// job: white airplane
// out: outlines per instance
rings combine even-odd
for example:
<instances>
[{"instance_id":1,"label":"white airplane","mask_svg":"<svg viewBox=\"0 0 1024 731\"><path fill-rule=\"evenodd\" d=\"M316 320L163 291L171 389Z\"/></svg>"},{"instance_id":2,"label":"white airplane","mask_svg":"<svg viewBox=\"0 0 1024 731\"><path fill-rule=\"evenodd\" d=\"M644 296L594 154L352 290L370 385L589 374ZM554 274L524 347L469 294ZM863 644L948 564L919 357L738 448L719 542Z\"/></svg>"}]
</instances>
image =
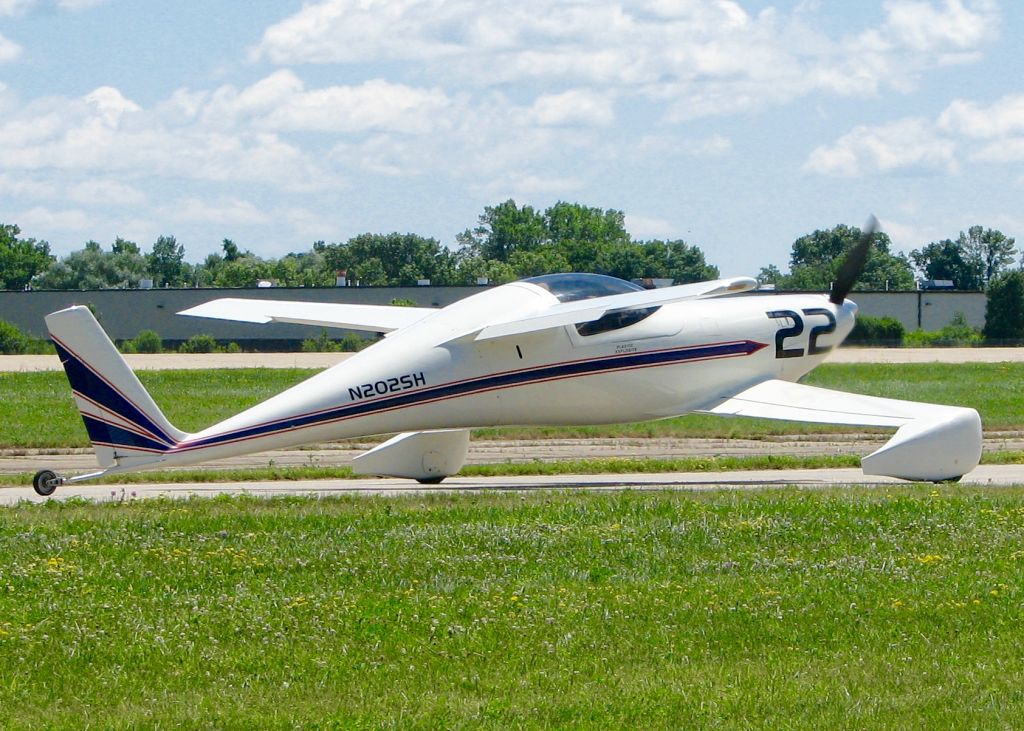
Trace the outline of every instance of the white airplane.
<instances>
[{"instance_id":1,"label":"white airplane","mask_svg":"<svg viewBox=\"0 0 1024 731\"><path fill-rule=\"evenodd\" d=\"M591 274L551 274L494 287L440 309L220 299L186 310L179 314L251 322L289 322L386 333L386 337L348 359L247 410L196 433L186 433L171 425L86 307L76 306L47 315L46 321L102 469L67 478L45 469L34 476L34 488L40 495L51 495L57 486L117 473L191 464L255 452L372 435L399 434L354 459L356 473L405 477L431 484L457 472L465 462L471 428L510 425L603 424L659 419L695 412L822 423L897 428L886 445L861 460L864 473L935 482L957 479L979 464L982 445L981 421L974 409L877 398L802 385L796 382L823 361L853 328L857 305L845 298L863 266L873 235L872 226L842 265L831 295L730 296L756 288L756 280L741 277L649 290L615 278Z\"/></svg>"}]
</instances>

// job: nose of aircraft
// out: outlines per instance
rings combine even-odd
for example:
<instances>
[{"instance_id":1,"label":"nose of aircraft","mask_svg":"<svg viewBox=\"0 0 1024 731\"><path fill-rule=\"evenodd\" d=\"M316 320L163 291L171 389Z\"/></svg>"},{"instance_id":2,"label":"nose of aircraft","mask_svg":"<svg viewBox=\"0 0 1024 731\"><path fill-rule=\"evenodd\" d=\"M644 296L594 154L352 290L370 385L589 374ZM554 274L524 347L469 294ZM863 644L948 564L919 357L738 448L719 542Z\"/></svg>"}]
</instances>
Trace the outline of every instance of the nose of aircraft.
<instances>
[{"instance_id":1,"label":"nose of aircraft","mask_svg":"<svg viewBox=\"0 0 1024 731\"><path fill-rule=\"evenodd\" d=\"M846 298L837 309L836 315L838 322L838 329L844 339L853 328L855 323L858 307L856 303Z\"/></svg>"}]
</instances>

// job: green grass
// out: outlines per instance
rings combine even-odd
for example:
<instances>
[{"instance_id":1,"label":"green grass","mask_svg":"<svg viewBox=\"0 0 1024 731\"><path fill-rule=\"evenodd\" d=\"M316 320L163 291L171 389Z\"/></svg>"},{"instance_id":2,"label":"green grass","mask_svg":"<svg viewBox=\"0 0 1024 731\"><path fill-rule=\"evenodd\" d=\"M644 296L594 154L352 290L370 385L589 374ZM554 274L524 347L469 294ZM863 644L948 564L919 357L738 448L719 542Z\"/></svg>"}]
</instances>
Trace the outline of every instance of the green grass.
<instances>
[{"instance_id":1,"label":"green grass","mask_svg":"<svg viewBox=\"0 0 1024 731\"><path fill-rule=\"evenodd\" d=\"M1024 363L998 363L994 364L825 364L811 373L806 383L830 388L903 399L972 406L980 411L986 430L1024 429ZM240 370L140 372L140 378L173 423L188 432L201 429L273 395L317 372L303 369L244 369ZM63 373L0 373L0 448L65 448L89 444ZM728 419L710 416L690 416L638 424L578 427L489 429L475 431L476 438L621 437L764 437L769 435L852 431L841 427L750 419Z\"/></svg>"},{"instance_id":2,"label":"green grass","mask_svg":"<svg viewBox=\"0 0 1024 731\"><path fill-rule=\"evenodd\" d=\"M226 499L28 506L0 510L0 726L7 728L267 727L382 728L1012 728L1024 717L1024 490L907 486L883 490L719 492L538 493L315 500Z\"/></svg>"},{"instance_id":3,"label":"green grass","mask_svg":"<svg viewBox=\"0 0 1024 731\"><path fill-rule=\"evenodd\" d=\"M315 369L261 369L226 369L199 371L139 371L138 376L172 423L186 431L197 431L260 402L315 374ZM57 448L89 446L86 431L75 406L64 372L18 372L0 374L0 447L29 448Z\"/></svg>"}]
</instances>

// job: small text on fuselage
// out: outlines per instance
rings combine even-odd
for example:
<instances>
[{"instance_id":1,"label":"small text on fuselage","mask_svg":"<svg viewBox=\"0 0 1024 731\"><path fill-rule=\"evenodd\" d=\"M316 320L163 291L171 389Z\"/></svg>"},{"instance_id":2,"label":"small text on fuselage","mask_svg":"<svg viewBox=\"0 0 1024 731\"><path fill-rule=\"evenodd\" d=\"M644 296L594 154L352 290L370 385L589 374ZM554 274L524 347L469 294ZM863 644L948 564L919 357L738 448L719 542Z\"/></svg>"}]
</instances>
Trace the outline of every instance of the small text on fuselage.
<instances>
[{"instance_id":1,"label":"small text on fuselage","mask_svg":"<svg viewBox=\"0 0 1024 731\"><path fill-rule=\"evenodd\" d=\"M356 400L408 390L416 387L425 385L425 377L423 371L380 380L349 388L349 395L352 400Z\"/></svg>"}]
</instances>

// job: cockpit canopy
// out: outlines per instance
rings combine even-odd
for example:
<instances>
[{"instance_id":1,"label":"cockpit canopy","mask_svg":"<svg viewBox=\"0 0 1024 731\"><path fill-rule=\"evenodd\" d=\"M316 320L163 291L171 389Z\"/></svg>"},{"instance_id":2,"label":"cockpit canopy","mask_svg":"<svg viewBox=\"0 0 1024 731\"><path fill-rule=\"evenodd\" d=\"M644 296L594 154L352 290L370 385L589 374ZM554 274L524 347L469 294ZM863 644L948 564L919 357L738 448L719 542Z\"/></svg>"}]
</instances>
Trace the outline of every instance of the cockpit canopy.
<instances>
[{"instance_id":1,"label":"cockpit canopy","mask_svg":"<svg viewBox=\"0 0 1024 731\"><path fill-rule=\"evenodd\" d=\"M643 288L631 282L605 275L586 273L557 273L528 278L523 281L539 286L549 291L564 303L605 296L639 291L643 291Z\"/></svg>"},{"instance_id":2,"label":"cockpit canopy","mask_svg":"<svg viewBox=\"0 0 1024 731\"><path fill-rule=\"evenodd\" d=\"M643 291L644 288L630 282L610 276L587 273L558 273L529 278L523 281L539 286L549 291L563 303L634 292ZM609 311L597 320L576 324L576 330L582 337L624 328L642 321L657 311L659 306Z\"/></svg>"}]
</instances>

